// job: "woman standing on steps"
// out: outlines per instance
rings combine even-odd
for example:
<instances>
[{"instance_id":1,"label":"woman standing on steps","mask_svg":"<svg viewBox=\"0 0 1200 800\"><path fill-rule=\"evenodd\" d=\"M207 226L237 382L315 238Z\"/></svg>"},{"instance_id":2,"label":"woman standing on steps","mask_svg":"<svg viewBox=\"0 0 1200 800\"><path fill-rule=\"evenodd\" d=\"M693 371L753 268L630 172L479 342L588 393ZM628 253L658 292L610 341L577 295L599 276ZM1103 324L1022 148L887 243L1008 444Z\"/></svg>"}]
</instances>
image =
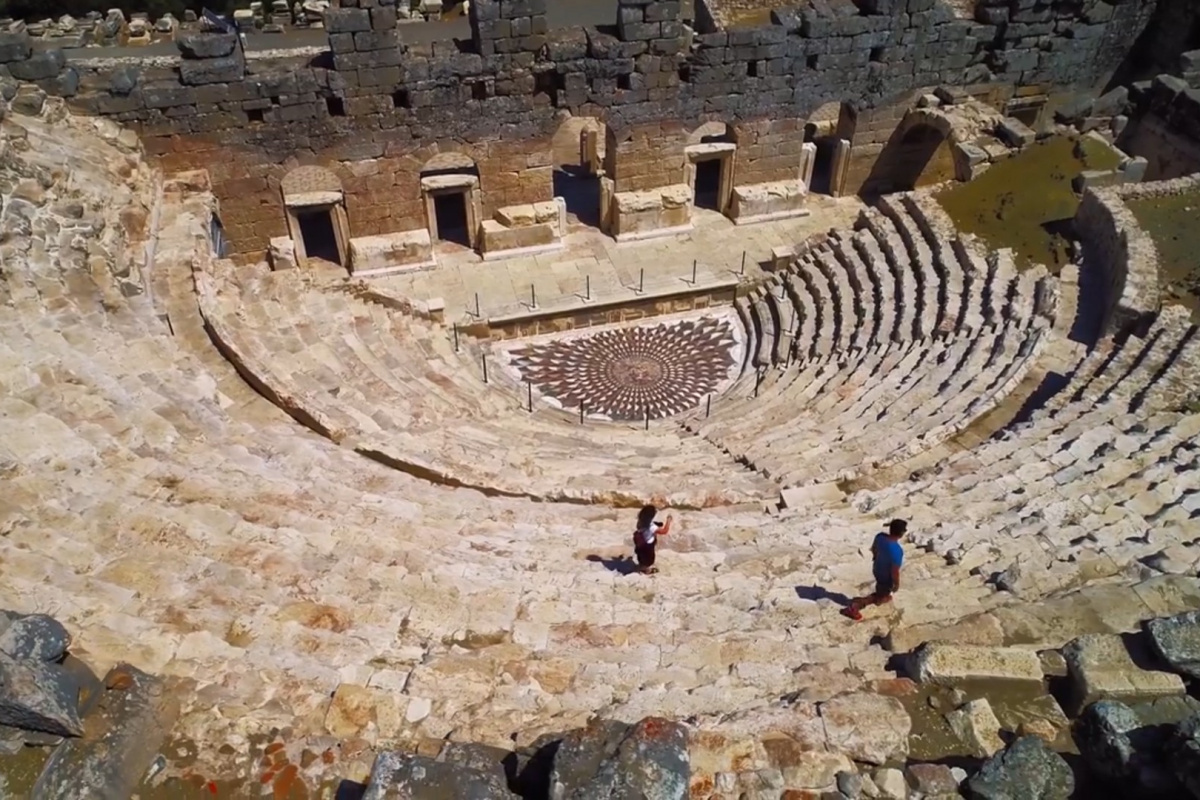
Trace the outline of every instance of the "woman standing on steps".
<instances>
[{"instance_id":1,"label":"woman standing on steps","mask_svg":"<svg viewBox=\"0 0 1200 800\"><path fill-rule=\"evenodd\" d=\"M646 505L639 511L634 537L634 550L640 573L645 574L653 574L657 572L655 565L657 537L668 535L673 521L673 515L668 515L664 524L654 521L659 511L655 505Z\"/></svg>"}]
</instances>

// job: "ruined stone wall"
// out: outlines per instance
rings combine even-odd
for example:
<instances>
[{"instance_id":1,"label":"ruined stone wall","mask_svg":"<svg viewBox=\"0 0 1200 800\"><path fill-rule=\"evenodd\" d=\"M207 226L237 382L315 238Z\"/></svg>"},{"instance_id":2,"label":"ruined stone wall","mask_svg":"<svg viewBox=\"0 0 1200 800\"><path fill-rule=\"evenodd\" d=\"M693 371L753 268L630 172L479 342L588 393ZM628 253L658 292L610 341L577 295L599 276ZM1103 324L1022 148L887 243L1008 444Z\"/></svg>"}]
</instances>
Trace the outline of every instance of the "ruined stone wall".
<instances>
[{"instance_id":1,"label":"ruined stone wall","mask_svg":"<svg viewBox=\"0 0 1200 800\"><path fill-rule=\"evenodd\" d=\"M1102 282L1105 290L1103 296L1110 299L1111 305L1104 313L1104 328L1113 333L1132 325L1144 324L1159 308L1158 253L1152 238L1140 227L1134 214L1125 204L1125 198L1169 195L1194 190L1200 183L1200 177L1170 181L1086 189L1075 217L1076 232L1083 243L1085 269L1092 273L1092 279Z\"/></svg>"},{"instance_id":2,"label":"ruined stone wall","mask_svg":"<svg viewBox=\"0 0 1200 800\"><path fill-rule=\"evenodd\" d=\"M1155 181L1180 177L1200 171L1200 87L1191 87L1182 78L1162 75L1140 90L1135 89L1131 96L1136 108L1131 121L1118 140L1118 145L1125 151L1147 159L1146 179ZM1194 79L1191 83L1200 84L1200 79Z\"/></svg>"},{"instance_id":3,"label":"ruined stone wall","mask_svg":"<svg viewBox=\"0 0 1200 800\"><path fill-rule=\"evenodd\" d=\"M737 182L741 184L757 184L797 177L804 140L804 119L768 119L745 122L734 126L733 138L737 145Z\"/></svg>"},{"instance_id":4,"label":"ruined stone wall","mask_svg":"<svg viewBox=\"0 0 1200 800\"><path fill-rule=\"evenodd\" d=\"M671 0L621 0L613 29L548 29L544 0L478 0L471 5L472 42L407 45L395 25L394 0L346 0L328 18L329 51L282 58L244 57L231 37L207 36L180 59L65 62L61 51L33 54L24 35L0 36L0 74L70 98L76 109L133 125L168 169L209 167L234 253L253 254L285 229L278 183L291 166L322 163L340 175L346 195L351 233L357 235L423 225L412 169L428 152L461 151L477 162L485 216L500 205L541 200L551 196L550 143L563 114L599 117L615 135L620 152L608 154L618 192L680 182L684 173L684 131L712 119L735 125L767 119L802 120L827 101L845 102L856 110L892 106L924 88L940 85L1032 85L1089 90L1118 64L1154 9L1155 0L1065 0L1035 4L1019 0L986 0L967 18L957 6L929 0L843 0L737 16L739 28L716 30L718 15L697 2L695 32L679 23L679 5ZM733 181L790 179L796 171L789 158L771 159L764 147L746 159L751 171ZM386 163L356 168L354 163L382 159Z\"/></svg>"}]
</instances>

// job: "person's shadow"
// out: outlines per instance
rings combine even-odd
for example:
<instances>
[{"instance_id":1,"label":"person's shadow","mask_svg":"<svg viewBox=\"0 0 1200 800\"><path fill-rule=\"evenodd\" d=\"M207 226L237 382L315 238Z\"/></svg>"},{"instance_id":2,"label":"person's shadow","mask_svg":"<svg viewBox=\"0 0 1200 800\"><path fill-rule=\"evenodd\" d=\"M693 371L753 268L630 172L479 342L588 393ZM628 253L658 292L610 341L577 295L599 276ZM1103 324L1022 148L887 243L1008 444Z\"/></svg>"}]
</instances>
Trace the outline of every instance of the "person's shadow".
<instances>
[{"instance_id":1,"label":"person's shadow","mask_svg":"<svg viewBox=\"0 0 1200 800\"><path fill-rule=\"evenodd\" d=\"M810 586L800 585L793 588L801 600L806 600L815 602L824 599L830 600L840 605L849 605L853 599L839 592L831 592L822 587L814 585Z\"/></svg>"},{"instance_id":2,"label":"person's shadow","mask_svg":"<svg viewBox=\"0 0 1200 800\"><path fill-rule=\"evenodd\" d=\"M613 557L605 557L600 555L592 554L586 557L589 562L602 564L607 569L621 575L629 575L638 571L638 565L631 557L624 555Z\"/></svg>"}]
</instances>

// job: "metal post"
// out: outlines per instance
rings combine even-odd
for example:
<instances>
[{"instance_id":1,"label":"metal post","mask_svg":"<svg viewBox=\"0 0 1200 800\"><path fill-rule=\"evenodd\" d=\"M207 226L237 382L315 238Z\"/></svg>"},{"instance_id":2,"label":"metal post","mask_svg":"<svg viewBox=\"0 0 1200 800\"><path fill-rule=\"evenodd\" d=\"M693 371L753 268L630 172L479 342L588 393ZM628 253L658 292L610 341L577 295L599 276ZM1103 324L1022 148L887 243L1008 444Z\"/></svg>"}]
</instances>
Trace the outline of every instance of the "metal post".
<instances>
[{"instance_id":1,"label":"metal post","mask_svg":"<svg viewBox=\"0 0 1200 800\"><path fill-rule=\"evenodd\" d=\"M708 418L711 412L711 405L712 395L713 394L709 393L706 400L706 410L705 417Z\"/></svg>"},{"instance_id":2,"label":"metal post","mask_svg":"<svg viewBox=\"0 0 1200 800\"><path fill-rule=\"evenodd\" d=\"M590 274L585 276L585 283L586 289L585 296L585 300L589 301L591 300L590 285Z\"/></svg>"},{"instance_id":3,"label":"metal post","mask_svg":"<svg viewBox=\"0 0 1200 800\"><path fill-rule=\"evenodd\" d=\"M454 348L456 353L459 352L459 332L456 321L453 324L453 328Z\"/></svg>"},{"instance_id":4,"label":"metal post","mask_svg":"<svg viewBox=\"0 0 1200 800\"><path fill-rule=\"evenodd\" d=\"M639 293L644 293L644 268L640 268L639 287Z\"/></svg>"},{"instance_id":5,"label":"metal post","mask_svg":"<svg viewBox=\"0 0 1200 800\"><path fill-rule=\"evenodd\" d=\"M692 278L692 282L693 287L697 282L697 260L694 259L693 263Z\"/></svg>"},{"instance_id":6,"label":"metal post","mask_svg":"<svg viewBox=\"0 0 1200 800\"><path fill-rule=\"evenodd\" d=\"M536 290L535 285L531 282L530 288L531 292L531 309L537 309L537 303Z\"/></svg>"},{"instance_id":7,"label":"metal post","mask_svg":"<svg viewBox=\"0 0 1200 800\"><path fill-rule=\"evenodd\" d=\"M740 273L738 274L745 275L746 252L745 249L742 254Z\"/></svg>"},{"instance_id":8,"label":"metal post","mask_svg":"<svg viewBox=\"0 0 1200 800\"><path fill-rule=\"evenodd\" d=\"M486 385L488 382L488 371L487 364L486 353L481 355L482 368L483 372L483 381Z\"/></svg>"},{"instance_id":9,"label":"metal post","mask_svg":"<svg viewBox=\"0 0 1200 800\"><path fill-rule=\"evenodd\" d=\"M650 406L648 403L645 407L645 430L648 431L650 422Z\"/></svg>"},{"instance_id":10,"label":"metal post","mask_svg":"<svg viewBox=\"0 0 1200 800\"><path fill-rule=\"evenodd\" d=\"M475 315L476 319L481 318L479 292L474 293L475 305Z\"/></svg>"},{"instance_id":11,"label":"metal post","mask_svg":"<svg viewBox=\"0 0 1200 800\"><path fill-rule=\"evenodd\" d=\"M527 380L528 400L528 409L531 414L533 410L532 399L532 385L531 381Z\"/></svg>"},{"instance_id":12,"label":"metal post","mask_svg":"<svg viewBox=\"0 0 1200 800\"><path fill-rule=\"evenodd\" d=\"M580 424L583 425L584 423L585 408L585 404L581 401L579 409Z\"/></svg>"},{"instance_id":13,"label":"metal post","mask_svg":"<svg viewBox=\"0 0 1200 800\"><path fill-rule=\"evenodd\" d=\"M756 367L756 377L754 391L754 397L757 398L759 394L759 390L762 378L762 372L760 368Z\"/></svg>"}]
</instances>

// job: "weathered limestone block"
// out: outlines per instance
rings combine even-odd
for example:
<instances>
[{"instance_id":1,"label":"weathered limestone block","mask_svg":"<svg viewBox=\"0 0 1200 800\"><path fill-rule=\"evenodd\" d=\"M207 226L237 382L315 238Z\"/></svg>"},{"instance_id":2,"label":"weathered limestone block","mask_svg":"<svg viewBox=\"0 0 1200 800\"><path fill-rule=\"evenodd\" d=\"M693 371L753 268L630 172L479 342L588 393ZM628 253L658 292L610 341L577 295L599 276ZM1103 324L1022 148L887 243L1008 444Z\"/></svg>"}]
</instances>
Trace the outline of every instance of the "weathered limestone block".
<instances>
[{"instance_id":1,"label":"weathered limestone block","mask_svg":"<svg viewBox=\"0 0 1200 800\"><path fill-rule=\"evenodd\" d=\"M275 237L270 240L268 254L269 262L273 270L296 269L295 247L292 238L286 237Z\"/></svg>"},{"instance_id":2,"label":"weathered limestone block","mask_svg":"<svg viewBox=\"0 0 1200 800\"><path fill-rule=\"evenodd\" d=\"M231 56L199 60L182 60L179 67L181 81L186 85L200 85L241 81L245 74L245 63L241 54Z\"/></svg>"},{"instance_id":3,"label":"weathered limestone block","mask_svg":"<svg viewBox=\"0 0 1200 800\"><path fill-rule=\"evenodd\" d=\"M1001 725L987 699L981 698L967 703L960 708L947 714L946 718L957 737L972 750L973 754L978 757L989 757L1004 747L1004 743L1000 736Z\"/></svg>"},{"instance_id":4,"label":"weathered limestone block","mask_svg":"<svg viewBox=\"0 0 1200 800\"><path fill-rule=\"evenodd\" d=\"M653 235L658 231L668 231L690 224L692 193L691 187L686 184L679 184L645 191L616 193L614 197L615 217L612 221L613 231L619 239L639 238Z\"/></svg>"},{"instance_id":5,"label":"weathered limestone block","mask_svg":"<svg viewBox=\"0 0 1200 800\"><path fill-rule=\"evenodd\" d=\"M377 274L428 265L433 262L432 242L427 228L393 234L359 237L350 240L351 271L355 274Z\"/></svg>"},{"instance_id":6,"label":"weathered limestone block","mask_svg":"<svg viewBox=\"0 0 1200 800\"><path fill-rule=\"evenodd\" d=\"M828 744L831 751L844 753L857 761L879 764L906 757L912 724L911 719L897 698L867 693L857 693L837 697L819 705L820 716L824 723Z\"/></svg>"},{"instance_id":7,"label":"weathered limestone block","mask_svg":"<svg viewBox=\"0 0 1200 800\"><path fill-rule=\"evenodd\" d=\"M535 224L538 220L533 204L521 204L497 209L495 213L495 221L508 228L514 228L523 227Z\"/></svg>"},{"instance_id":8,"label":"weathered limestone block","mask_svg":"<svg viewBox=\"0 0 1200 800\"><path fill-rule=\"evenodd\" d=\"M1014 147L1024 147L1036 141L1036 133L1018 119L1011 117L1006 117L997 125L996 134L1005 142Z\"/></svg>"},{"instance_id":9,"label":"weathered limestone block","mask_svg":"<svg viewBox=\"0 0 1200 800\"><path fill-rule=\"evenodd\" d=\"M1107 634L1088 634L1073 640L1062 650L1068 666L1072 687L1072 699L1076 711L1100 698L1121 699L1147 699L1158 696L1182 695L1185 691L1182 679L1176 674L1140 668L1139 663L1152 663L1152 658L1141 638Z\"/></svg>"},{"instance_id":10,"label":"weathered limestone block","mask_svg":"<svg viewBox=\"0 0 1200 800\"><path fill-rule=\"evenodd\" d=\"M181 37L175 41L184 59L205 59L226 57L232 54L237 46L237 34L200 33Z\"/></svg>"},{"instance_id":11,"label":"weathered limestone block","mask_svg":"<svg viewBox=\"0 0 1200 800\"><path fill-rule=\"evenodd\" d=\"M730 215L738 222L776 219L806 214L805 205L807 194L804 184L798 179L794 180L779 181L734 187Z\"/></svg>"},{"instance_id":12,"label":"weathered limestone block","mask_svg":"<svg viewBox=\"0 0 1200 800\"><path fill-rule=\"evenodd\" d=\"M481 227L481 249L485 256L492 255L507 251L549 247L558 243L561 239L557 234L556 226L549 223L537 223L533 222L521 227L506 227L496 220L485 220Z\"/></svg>"},{"instance_id":13,"label":"weathered limestone block","mask_svg":"<svg viewBox=\"0 0 1200 800\"><path fill-rule=\"evenodd\" d=\"M1044 675L1036 652L1014 648L961 645L934 642L923 645L912 654L912 671L918 682L950 685L971 679L996 679L1029 682L1041 684Z\"/></svg>"}]
</instances>

